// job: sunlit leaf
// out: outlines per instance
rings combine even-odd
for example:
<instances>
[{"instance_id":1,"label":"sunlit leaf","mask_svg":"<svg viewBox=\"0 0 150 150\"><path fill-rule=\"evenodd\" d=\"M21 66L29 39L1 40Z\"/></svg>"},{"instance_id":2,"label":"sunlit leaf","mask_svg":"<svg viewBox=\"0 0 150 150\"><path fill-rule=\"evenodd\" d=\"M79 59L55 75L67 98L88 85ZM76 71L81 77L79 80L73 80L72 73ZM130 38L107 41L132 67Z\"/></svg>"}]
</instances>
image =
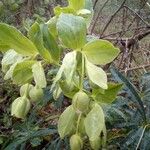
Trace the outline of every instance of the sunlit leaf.
<instances>
[{"instance_id":1,"label":"sunlit leaf","mask_svg":"<svg viewBox=\"0 0 150 150\"><path fill-rule=\"evenodd\" d=\"M85 129L88 136L91 141L95 140L96 139L100 136L100 134L102 131L105 124L104 115L102 108L96 103L95 103L91 111L90 111L85 119L84 123L85 125Z\"/></svg>"},{"instance_id":2,"label":"sunlit leaf","mask_svg":"<svg viewBox=\"0 0 150 150\"><path fill-rule=\"evenodd\" d=\"M95 84L104 89L107 89L107 76L105 72L104 72L102 68L98 67L95 65L91 63L87 60L86 61L86 68L87 74L90 80Z\"/></svg>"},{"instance_id":3,"label":"sunlit leaf","mask_svg":"<svg viewBox=\"0 0 150 150\"><path fill-rule=\"evenodd\" d=\"M72 106L67 107L66 109L61 115L58 122L58 131L59 133L61 138L64 138L65 136L70 134L74 127L76 118L76 113Z\"/></svg>"},{"instance_id":4,"label":"sunlit leaf","mask_svg":"<svg viewBox=\"0 0 150 150\"><path fill-rule=\"evenodd\" d=\"M53 62L57 63L58 65L60 58L60 50L58 46L58 44L55 40L51 33L52 32L49 32L48 26L49 25L45 24L43 25L42 26L43 40L44 47L47 49L51 56Z\"/></svg>"},{"instance_id":5,"label":"sunlit leaf","mask_svg":"<svg viewBox=\"0 0 150 150\"><path fill-rule=\"evenodd\" d=\"M116 58L119 53L119 49L114 47L109 41L103 40L95 40L93 41L92 41L86 44L83 49L83 53L87 56L87 59L91 62L95 64L104 65L111 62Z\"/></svg>"},{"instance_id":6,"label":"sunlit leaf","mask_svg":"<svg viewBox=\"0 0 150 150\"><path fill-rule=\"evenodd\" d=\"M33 43L35 44L38 51L43 58L51 63L52 61L51 55L50 54L46 48L44 46L43 40L43 36L40 26L36 21L31 27L28 33L28 36Z\"/></svg>"},{"instance_id":7,"label":"sunlit leaf","mask_svg":"<svg viewBox=\"0 0 150 150\"><path fill-rule=\"evenodd\" d=\"M76 53L74 50L73 52L67 53L64 58L62 64L64 68L64 72L67 83L71 83L77 64L76 57Z\"/></svg>"},{"instance_id":8,"label":"sunlit leaf","mask_svg":"<svg viewBox=\"0 0 150 150\"><path fill-rule=\"evenodd\" d=\"M37 53L36 47L34 45L31 41L22 34L15 28L6 24L2 23L0 23L0 45L2 45L2 48L0 48L1 49L3 49L5 44L5 49L6 47L6 46L10 48L15 50L16 52L20 54L29 56L34 55L38 54Z\"/></svg>"},{"instance_id":9,"label":"sunlit leaf","mask_svg":"<svg viewBox=\"0 0 150 150\"><path fill-rule=\"evenodd\" d=\"M18 63L14 69L13 74L13 81L15 84L19 84L20 85L25 84L31 81L33 77L32 69L32 65L36 62L34 61L23 61L25 62Z\"/></svg>"},{"instance_id":10,"label":"sunlit leaf","mask_svg":"<svg viewBox=\"0 0 150 150\"><path fill-rule=\"evenodd\" d=\"M82 17L71 15L73 14L61 14L58 20L57 25L58 34L60 39L66 47L73 49L79 49L83 47L85 45L86 41L86 25L85 21Z\"/></svg>"},{"instance_id":11,"label":"sunlit leaf","mask_svg":"<svg viewBox=\"0 0 150 150\"><path fill-rule=\"evenodd\" d=\"M45 75L44 70L41 64L41 62L39 62L35 63L32 67L32 69L34 80L37 86L41 88L45 88L47 84Z\"/></svg>"},{"instance_id":12,"label":"sunlit leaf","mask_svg":"<svg viewBox=\"0 0 150 150\"><path fill-rule=\"evenodd\" d=\"M108 89L105 90L104 93L100 92L97 93L95 98L98 102L110 104L115 100L118 93L122 86L122 84L118 84L110 83L108 85Z\"/></svg>"}]
</instances>

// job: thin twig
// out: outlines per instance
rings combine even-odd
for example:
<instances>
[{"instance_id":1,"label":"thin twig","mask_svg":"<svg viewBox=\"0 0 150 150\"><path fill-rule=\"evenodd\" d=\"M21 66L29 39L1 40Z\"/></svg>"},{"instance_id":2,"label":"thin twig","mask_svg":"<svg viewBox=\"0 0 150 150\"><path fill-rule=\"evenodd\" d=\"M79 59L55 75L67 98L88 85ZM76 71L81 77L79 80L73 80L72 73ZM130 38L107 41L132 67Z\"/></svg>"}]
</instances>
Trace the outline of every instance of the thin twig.
<instances>
[{"instance_id":1,"label":"thin twig","mask_svg":"<svg viewBox=\"0 0 150 150\"><path fill-rule=\"evenodd\" d=\"M99 17L101 12L102 12L103 8L105 7L109 0L106 0L105 2L99 11L97 16L94 22L92 27L91 28L91 34L92 34L94 30Z\"/></svg>"},{"instance_id":2,"label":"thin twig","mask_svg":"<svg viewBox=\"0 0 150 150\"><path fill-rule=\"evenodd\" d=\"M126 1L127 0L124 0L120 6L110 18L106 24L104 28L101 33L99 38L101 38L101 37L104 33L113 19L116 15L123 7Z\"/></svg>"},{"instance_id":3,"label":"thin twig","mask_svg":"<svg viewBox=\"0 0 150 150\"><path fill-rule=\"evenodd\" d=\"M127 72L130 71L141 69L150 67L150 64L146 64L144 65L139 66L137 67L129 68L128 67ZM125 70L121 70L121 72L125 72Z\"/></svg>"},{"instance_id":4,"label":"thin twig","mask_svg":"<svg viewBox=\"0 0 150 150\"><path fill-rule=\"evenodd\" d=\"M129 10L137 16L147 27L150 27L150 24L143 19L139 14L129 7L125 5L123 7L127 8Z\"/></svg>"}]
</instances>

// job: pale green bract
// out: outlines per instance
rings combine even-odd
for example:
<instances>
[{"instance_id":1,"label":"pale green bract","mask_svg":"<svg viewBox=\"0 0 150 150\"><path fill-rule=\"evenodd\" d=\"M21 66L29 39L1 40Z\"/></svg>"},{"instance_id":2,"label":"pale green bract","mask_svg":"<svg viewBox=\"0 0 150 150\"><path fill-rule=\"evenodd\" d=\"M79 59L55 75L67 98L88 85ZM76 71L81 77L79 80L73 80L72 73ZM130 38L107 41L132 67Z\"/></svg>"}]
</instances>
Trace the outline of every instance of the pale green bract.
<instances>
[{"instance_id":1,"label":"pale green bract","mask_svg":"<svg viewBox=\"0 0 150 150\"><path fill-rule=\"evenodd\" d=\"M73 52L67 53L64 58L62 62L62 63L61 67L60 67L58 72L54 80L52 88L54 85L55 87L55 85L61 78L63 74L64 73L67 83L70 83L73 77L76 67L77 63L76 58L76 53L75 51Z\"/></svg>"},{"instance_id":2,"label":"pale green bract","mask_svg":"<svg viewBox=\"0 0 150 150\"><path fill-rule=\"evenodd\" d=\"M92 141L96 139L100 136L100 134L102 131L105 124L104 115L102 108L98 105L100 104L95 103L91 111L90 111L85 119L84 123L86 132L90 140Z\"/></svg>"},{"instance_id":3,"label":"pale green bract","mask_svg":"<svg viewBox=\"0 0 150 150\"><path fill-rule=\"evenodd\" d=\"M32 69L34 80L36 84L36 86L38 86L40 88L45 88L47 85L46 79L43 67L42 68L41 62L36 62L32 67Z\"/></svg>"},{"instance_id":4,"label":"pale green bract","mask_svg":"<svg viewBox=\"0 0 150 150\"><path fill-rule=\"evenodd\" d=\"M104 89L107 89L107 76L105 72L102 68L98 67L90 62L86 59L86 68L87 74L90 80L95 84Z\"/></svg>"},{"instance_id":5,"label":"pale green bract","mask_svg":"<svg viewBox=\"0 0 150 150\"><path fill-rule=\"evenodd\" d=\"M88 60L94 64L100 65L104 65L111 62L116 58L119 53L119 49L114 47L113 44L108 41L104 40L94 40L88 43L83 47L83 51L82 51L86 56Z\"/></svg>"},{"instance_id":6,"label":"pale green bract","mask_svg":"<svg viewBox=\"0 0 150 150\"><path fill-rule=\"evenodd\" d=\"M10 66L9 70L7 71L4 77L4 80L12 79L14 68L15 70L16 65L20 62L22 61L19 61Z\"/></svg>"},{"instance_id":7,"label":"pale green bract","mask_svg":"<svg viewBox=\"0 0 150 150\"><path fill-rule=\"evenodd\" d=\"M76 51L72 51L74 52L67 53L64 58L63 61L62 66L63 64L64 70L64 72L66 80L68 84L71 84L71 82L73 78L74 73L76 69L77 64L76 57Z\"/></svg>"},{"instance_id":8,"label":"pale green bract","mask_svg":"<svg viewBox=\"0 0 150 150\"><path fill-rule=\"evenodd\" d=\"M1 62L2 66L2 70L5 74L6 73L11 65L22 60L23 59L22 55L21 55L17 53L12 49L9 50L5 53Z\"/></svg>"},{"instance_id":9,"label":"pale green bract","mask_svg":"<svg viewBox=\"0 0 150 150\"><path fill-rule=\"evenodd\" d=\"M58 122L58 131L61 138L64 138L65 136L70 134L74 127L75 120L76 116L76 114L75 110L74 110L72 105L66 108L66 109L61 115Z\"/></svg>"},{"instance_id":10,"label":"pale green bract","mask_svg":"<svg viewBox=\"0 0 150 150\"><path fill-rule=\"evenodd\" d=\"M74 50L76 49L80 49L85 45L86 41L86 24L85 20L81 17L79 16L75 16L71 14L64 14L62 13L58 19L57 25L58 35L63 44L68 48L70 48Z\"/></svg>"},{"instance_id":11,"label":"pale green bract","mask_svg":"<svg viewBox=\"0 0 150 150\"><path fill-rule=\"evenodd\" d=\"M33 78L32 67L32 65L37 61L23 61L25 62L18 63L14 69L12 78L14 83L17 84L21 85L31 82L32 78Z\"/></svg>"},{"instance_id":12,"label":"pale green bract","mask_svg":"<svg viewBox=\"0 0 150 150\"><path fill-rule=\"evenodd\" d=\"M15 99L12 104L11 111L11 115L17 117L17 118L21 118L24 119L29 111L31 106L29 99L25 97L20 97L16 99Z\"/></svg>"},{"instance_id":13,"label":"pale green bract","mask_svg":"<svg viewBox=\"0 0 150 150\"><path fill-rule=\"evenodd\" d=\"M14 51L16 50L11 49L7 51L4 55L1 63L6 65L10 65L22 59L22 55L19 54Z\"/></svg>"},{"instance_id":14,"label":"pale green bract","mask_svg":"<svg viewBox=\"0 0 150 150\"><path fill-rule=\"evenodd\" d=\"M38 53L36 48L33 43L20 32L15 28L6 24L2 23L0 23L0 45L2 45L2 48L0 48L0 50L3 49L4 48L3 46L10 48L8 49L13 49L18 53L23 55L28 56L36 55Z\"/></svg>"}]
</instances>

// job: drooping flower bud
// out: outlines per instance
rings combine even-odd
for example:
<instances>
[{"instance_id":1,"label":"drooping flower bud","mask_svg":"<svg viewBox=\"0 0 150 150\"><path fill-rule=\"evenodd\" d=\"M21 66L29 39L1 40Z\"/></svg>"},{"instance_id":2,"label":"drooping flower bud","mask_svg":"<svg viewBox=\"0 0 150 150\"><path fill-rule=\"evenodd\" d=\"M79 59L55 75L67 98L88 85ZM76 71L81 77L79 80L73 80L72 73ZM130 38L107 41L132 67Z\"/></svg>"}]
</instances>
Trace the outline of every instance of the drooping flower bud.
<instances>
[{"instance_id":1,"label":"drooping flower bud","mask_svg":"<svg viewBox=\"0 0 150 150\"><path fill-rule=\"evenodd\" d=\"M100 137L95 138L94 140L90 140L90 144L92 149L95 150L99 150L101 145L101 142Z\"/></svg>"},{"instance_id":2,"label":"drooping flower bud","mask_svg":"<svg viewBox=\"0 0 150 150\"><path fill-rule=\"evenodd\" d=\"M11 115L17 117L17 118L21 118L24 119L29 111L31 106L29 99L24 96L22 97L20 97L14 100L12 104L11 111Z\"/></svg>"},{"instance_id":3,"label":"drooping flower bud","mask_svg":"<svg viewBox=\"0 0 150 150\"><path fill-rule=\"evenodd\" d=\"M71 136L70 141L70 146L71 150L81 150L83 147L83 142L80 136L76 134L75 134Z\"/></svg>"},{"instance_id":4,"label":"drooping flower bud","mask_svg":"<svg viewBox=\"0 0 150 150\"><path fill-rule=\"evenodd\" d=\"M74 95L72 103L75 110L76 109L78 111L82 112L86 112L88 110L89 106L90 100L88 96L85 92L80 91Z\"/></svg>"},{"instance_id":5,"label":"drooping flower bud","mask_svg":"<svg viewBox=\"0 0 150 150\"><path fill-rule=\"evenodd\" d=\"M21 97L24 96L25 93L27 92L27 95L25 96L29 97L29 92L33 87L33 85L29 84L25 84L21 86L20 91L20 95ZM26 91L26 90L27 90L28 91Z\"/></svg>"},{"instance_id":6,"label":"drooping flower bud","mask_svg":"<svg viewBox=\"0 0 150 150\"><path fill-rule=\"evenodd\" d=\"M44 96L43 89L36 87L34 87L30 90L29 95L30 97L32 102L38 102L42 100Z\"/></svg>"}]
</instances>

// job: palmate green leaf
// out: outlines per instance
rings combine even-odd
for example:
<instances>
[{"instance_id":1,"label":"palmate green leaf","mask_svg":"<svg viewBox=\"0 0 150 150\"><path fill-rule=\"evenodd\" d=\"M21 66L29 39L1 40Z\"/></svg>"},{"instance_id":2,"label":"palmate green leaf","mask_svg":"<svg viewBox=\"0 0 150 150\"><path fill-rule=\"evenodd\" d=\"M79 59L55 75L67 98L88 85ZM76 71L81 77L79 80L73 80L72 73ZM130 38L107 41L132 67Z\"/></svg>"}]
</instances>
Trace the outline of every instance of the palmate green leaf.
<instances>
[{"instance_id":1,"label":"palmate green leaf","mask_svg":"<svg viewBox=\"0 0 150 150\"><path fill-rule=\"evenodd\" d=\"M103 112L102 108L96 103L95 103L91 111L90 111L85 119L84 123L85 125L85 129L88 136L91 142L92 141L96 139L100 136L100 134L102 131L105 125L104 113Z\"/></svg>"},{"instance_id":2,"label":"palmate green leaf","mask_svg":"<svg viewBox=\"0 0 150 150\"><path fill-rule=\"evenodd\" d=\"M17 53L27 56L37 55L35 54L37 54L37 50L33 43L27 38L22 34L15 28L6 24L2 23L0 23L0 45L2 45L2 48L1 46L0 50L4 48L5 51L8 48L14 49Z\"/></svg>"},{"instance_id":3,"label":"palmate green leaf","mask_svg":"<svg viewBox=\"0 0 150 150\"><path fill-rule=\"evenodd\" d=\"M35 44L38 51L42 57L46 60L51 63L52 61L51 55L50 54L46 48L44 46L43 40L43 36L40 26L36 21L31 27L28 33L28 36L31 41Z\"/></svg>"},{"instance_id":4,"label":"palmate green leaf","mask_svg":"<svg viewBox=\"0 0 150 150\"><path fill-rule=\"evenodd\" d=\"M102 68L98 67L95 65L91 63L87 60L86 61L86 68L87 74L90 80L95 84L104 89L107 89L107 76L105 72L104 72Z\"/></svg>"},{"instance_id":5,"label":"palmate green leaf","mask_svg":"<svg viewBox=\"0 0 150 150\"><path fill-rule=\"evenodd\" d=\"M61 14L59 18L58 19L57 25L58 35L63 44L68 48L75 49L73 50L77 49L80 49L85 45L86 41L86 24L85 20L81 17L72 15L73 14Z\"/></svg>"},{"instance_id":6,"label":"palmate green leaf","mask_svg":"<svg viewBox=\"0 0 150 150\"><path fill-rule=\"evenodd\" d=\"M105 90L104 93L98 92L96 95L95 100L101 103L105 103L110 104L115 100L118 93L122 86L122 84L118 84L110 83L108 85L108 89Z\"/></svg>"},{"instance_id":7,"label":"palmate green leaf","mask_svg":"<svg viewBox=\"0 0 150 150\"><path fill-rule=\"evenodd\" d=\"M28 83L32 80L33 76L32 69L32 65L36 62L34 61L23 61L25 62L18 63L14 69L13 73L13 77L12 78L14 83L17 84L22 85Z\"/></svg>"},{"instance_id":8,"label":"palmate green leaf","mask_svg":"<svg viewBox=\"0 0 150 150\"><path fill-rule=\"evenodd\" d=\"M139 107L137 107L137 108L141 115L144 122L146 122L147 118L146 119L146 114L143 102L137 91L136 86L135 88L133 84L132 86L132 84L128 79L124 77L124 75L119 72L115 67L111 67L111 68L110 70L113 76L118 82L123 83L124 83L124 84L126 87L128 91L132 98L132 101L136 102L136 105L137 103Z\"/></svg>"},{"instance_id":9,"label":"palmate green leaf","mask_svg":"<svg viewBox=\"0 0 150 150\"><path fill-rule=\"evenodd\" d=\"M79 1L75 0L68 0L69 2L69 6L75 10L83 9L85 5L85 0L77 0Z\"/></svg>"},{"instance_id":10,"label":"palmate green leaf","mask_svg":"<svg viewBox=\"0 0 150 150\"><path fill-rule=\"evenodd\" d=\"M100 65L104 65L111 62L116 58L119 53L119 49L114 47L109 41L103 40L96 40L92 41L88 43L83 47L83 51L82 51L86 56L88 60L94 64Z\"/></svg>"},{"instance_id":11,"label":"palmate green leaf","mask_svg":"<svg viewBox=\"0 0 150 150\"><path fill-rule=\"evenodd\" d=\"M45 88L47 84L45 75L44 70L41 64L41 62L37 62L32 66L32 70L34 79L35 82L37 87L38 86L40 88Z\"/></svg>"},{"instance_id":12,"label":"palmate green leaf","mask_svg":"<svg viewBox=\"0 0 150 150\"><path fill-rule=\"evenodd\" d=\"M76 117L76 113L72 105L66 108L66 109L61 115L58 122L58 131L61 138L63 138L67 135L69 135L74 128L75 123L77 115Z\"/></svg>"}]
</instances>

